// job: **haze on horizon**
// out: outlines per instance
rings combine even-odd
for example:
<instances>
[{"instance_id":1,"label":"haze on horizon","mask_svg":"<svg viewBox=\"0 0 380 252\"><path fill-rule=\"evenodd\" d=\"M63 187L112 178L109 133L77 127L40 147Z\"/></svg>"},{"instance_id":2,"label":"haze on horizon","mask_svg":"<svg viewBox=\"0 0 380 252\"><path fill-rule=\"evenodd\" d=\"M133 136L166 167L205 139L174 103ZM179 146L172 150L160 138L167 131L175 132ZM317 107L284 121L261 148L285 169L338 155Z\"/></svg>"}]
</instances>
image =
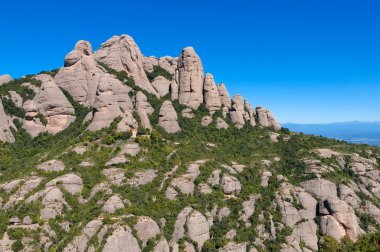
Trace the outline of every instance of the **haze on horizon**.
<instances>
[{"instance_id":1,"label":"haze on horizon","mask_svg":"<svg viewBox=\"0 0 380 252\"><path fill-rule=\"evenodd\" d=\"M69 0L61 4L45 2L9 1L2 3L2 13L0 20L4 36L0 41L0 75L7 73L15 77L61 67L65 56L79 39L91 41L94 51L112 35L127 33L133 37L145 55L166 56L178 56L183 47L193 46L203 61L205 71L213 74L217 82L225 82L231 94L239 93L248 98L253 105L263 105L272 110L279 122L306 123L323 123L347 121L380 121L380 21L378 17L380 2L374 0L354 1L333 0L307 1L298 0L284 1L265 1L252 0L208 2L196 0L190 4L176 1L157 1L150 0L139 3L135 1L113 1L111 5L103 1L78 1Z\"/></svg>"}]
</instances>

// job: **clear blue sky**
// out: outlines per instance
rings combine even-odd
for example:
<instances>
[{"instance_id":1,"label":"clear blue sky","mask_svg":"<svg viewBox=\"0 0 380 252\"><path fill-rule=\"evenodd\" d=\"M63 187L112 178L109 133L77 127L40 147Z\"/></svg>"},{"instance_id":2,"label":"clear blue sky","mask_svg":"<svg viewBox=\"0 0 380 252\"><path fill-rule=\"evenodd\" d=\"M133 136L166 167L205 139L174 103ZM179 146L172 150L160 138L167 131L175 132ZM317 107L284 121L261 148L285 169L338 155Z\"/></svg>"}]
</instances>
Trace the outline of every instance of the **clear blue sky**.
<instances>
[{"instance_id":1,"label":"clear blue sky","mask_svg":"<svg viewBox=\"0 0 380 252\"><path fill-rule=\"evenodd\" d=\"M202 58L205 71L213 73L217 82L224 82L231 93L239 93L248 98L255 105L261 104L271 109L281 122L319 123L357 120L380 121L380 0L227 0L155 1L151 0L77 1L68 0L62 1L11 1L3 0L1 4L0 74L8 73L16 77L62 66L64 57L79 39L89 40L95 49L112 35L125 33L133 36L144 54L160 56L168 55L177 56L184 47L192 45Z\"/></svg>"}]
</instances>

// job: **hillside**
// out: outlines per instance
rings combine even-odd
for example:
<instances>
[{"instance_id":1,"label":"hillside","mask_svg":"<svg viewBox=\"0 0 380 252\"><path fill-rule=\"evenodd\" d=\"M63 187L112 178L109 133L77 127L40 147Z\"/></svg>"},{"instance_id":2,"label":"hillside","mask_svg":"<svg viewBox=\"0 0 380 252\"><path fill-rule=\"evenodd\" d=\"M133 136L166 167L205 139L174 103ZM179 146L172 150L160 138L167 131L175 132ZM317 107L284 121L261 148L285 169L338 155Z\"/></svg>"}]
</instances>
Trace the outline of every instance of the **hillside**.
<instances>
[{"instance_id":1,"label":"hillside","mask_svg":"<svg viewBox=\"0 0 380 252\"><path fill-rule=\"evenodd\" d=\"M204 73L201 60L192 47L187 47L176 57L145 57L130 35L113 36L94 53L88 41L79 41L73 50L66 55L62 68L13 80L7 75L0 77L0 173L0 251L134 251L154 251L158 252L181 251L285 251L375 251L379 249L380 205L380 148L364 145L356 145L326 138L294 133L280 126L270 111L261 106L254 107L240 95L229 96L226 85L215 83L212 75Z\"/></svg>"},{"instance_id":2,"label":"hillside","mask_svg":"<svg viewBox=\"0 0 380 252\"><path fill-rule=\"evenodd\" d=\"M371 145L380 146L380 122L357 122L352 122L333 123L321 124L297 124L291 123L283 124L283 126L295 132L302 132L306 134L322 135L322 136L350 142L354 143L363 144L367 144Z\"/></svg>"}]
</instances>

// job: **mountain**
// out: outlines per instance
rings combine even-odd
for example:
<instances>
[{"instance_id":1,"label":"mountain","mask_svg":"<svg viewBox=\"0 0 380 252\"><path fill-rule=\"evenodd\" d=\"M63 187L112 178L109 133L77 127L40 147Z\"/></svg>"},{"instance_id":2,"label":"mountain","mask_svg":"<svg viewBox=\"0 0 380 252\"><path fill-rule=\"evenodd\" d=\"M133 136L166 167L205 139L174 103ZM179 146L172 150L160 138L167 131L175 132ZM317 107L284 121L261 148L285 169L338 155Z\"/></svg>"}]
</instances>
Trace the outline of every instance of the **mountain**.
<instances>
[{"instance_id":1,"label":"mountain","mask_svg":"<svg viewBox=\"0 0 380 252\"><path fill-rule=\"evenodd\" d=\"M324 124L301 124L287 123L282 125L287 128L293 131L298 132L302 132L306 134L321 135L327 137L350 142L355 143L366 144L380 146L380 122L364 122L355 121L351 122L334 123Z\"/></svg>"},{"instance_id":2,"label":"mountain","mask_svg":"<svg viewBox=\"0 0 380 252\"><path fill-rule=\"evenodd\" d=\"M0 239L0 251L133 251L154 251L158 252L179 251L340 251L364 251L379 248L380 226L380 148L373 146L355 145L327 138L295 133L281 127L269 110L261 106L254 107L239 94L231 97L225 84L216 84L212 75L204 72L202 62L192 47L183 48L178 57L144 56L132 38L127 35L111 37L94 52L90 43L81 39L66 56L62 68L13 80L7 75L0 77Z\"/></svg>"}]
</instances>

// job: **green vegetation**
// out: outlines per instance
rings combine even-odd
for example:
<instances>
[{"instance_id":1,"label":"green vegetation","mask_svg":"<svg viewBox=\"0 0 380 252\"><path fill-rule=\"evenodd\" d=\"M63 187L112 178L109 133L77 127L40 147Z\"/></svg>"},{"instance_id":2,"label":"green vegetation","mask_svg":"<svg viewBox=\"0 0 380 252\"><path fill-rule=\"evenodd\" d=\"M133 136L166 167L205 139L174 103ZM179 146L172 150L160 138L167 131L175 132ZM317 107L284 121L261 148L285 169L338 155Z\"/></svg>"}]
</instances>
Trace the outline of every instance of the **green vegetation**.
<instances>
[{"instance_id":1,"label":"green vegetation","mask_svg":"<svg viewBox=\"0 0 380 252\"><path fill-rule=\"evenodd\" d=\"M154 68L155 69L151 72L146 72L146 74L150 82L154 82L152 81L158 76L162 76L169 80L172 80L173 76L166 70L158 66L153 66Z\"/></svg>"}]
</instances>

